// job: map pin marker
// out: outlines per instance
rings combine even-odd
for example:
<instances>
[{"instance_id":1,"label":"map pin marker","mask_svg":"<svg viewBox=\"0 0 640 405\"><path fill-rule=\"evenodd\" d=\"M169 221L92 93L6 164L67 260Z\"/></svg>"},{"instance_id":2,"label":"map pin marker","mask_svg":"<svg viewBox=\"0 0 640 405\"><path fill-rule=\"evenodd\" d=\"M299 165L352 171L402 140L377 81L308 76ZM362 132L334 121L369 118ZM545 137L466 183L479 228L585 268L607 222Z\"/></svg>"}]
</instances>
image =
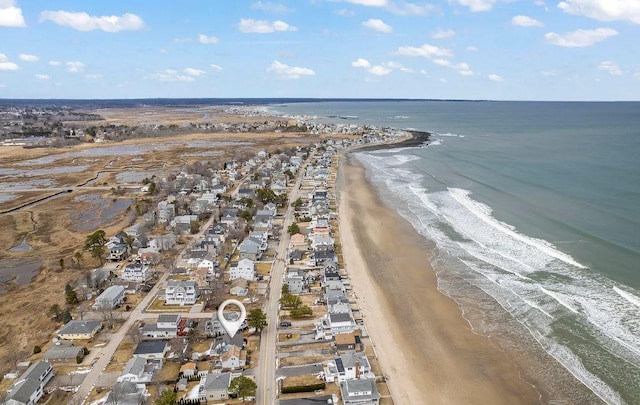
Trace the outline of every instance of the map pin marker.
<instances>
[{"instance_id":1,"label":"map pin marker","mask_svg":"<svg viewBox=\"0 0 640 405\"><path fill-rule=\"evenodd\" d=\"M246 309L243 304L239 301L234 299L228 299L221 304L218 309L218 319L220 323L230 337L233 338L242 325L246 318ZM231 304L236 305L240 309L241 313L240 317L236 321L232 321L228 320L224 317L224 308Z\"/></svg>"}]
</instances>

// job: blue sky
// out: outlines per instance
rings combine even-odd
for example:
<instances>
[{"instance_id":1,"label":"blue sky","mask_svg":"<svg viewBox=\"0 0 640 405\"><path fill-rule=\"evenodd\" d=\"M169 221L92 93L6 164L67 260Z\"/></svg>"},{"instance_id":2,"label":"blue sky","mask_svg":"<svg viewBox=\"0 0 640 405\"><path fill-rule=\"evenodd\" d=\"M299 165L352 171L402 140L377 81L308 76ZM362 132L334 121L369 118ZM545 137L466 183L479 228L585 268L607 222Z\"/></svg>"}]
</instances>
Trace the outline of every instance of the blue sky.
<instances>
[{"instance_id":1,"label":"blue sky","mask_svg":"<svg viewBox=\"0 0 640 405\"><path fill-rule=\"evenodd\" d=\"M495 99L518 100L639 100L640 91L640 0L454 0L429 2L397 0L300 0L278 1L204 0L68 1L0 0L0 98L296 97Z\"/></svg>"}]
</instances>

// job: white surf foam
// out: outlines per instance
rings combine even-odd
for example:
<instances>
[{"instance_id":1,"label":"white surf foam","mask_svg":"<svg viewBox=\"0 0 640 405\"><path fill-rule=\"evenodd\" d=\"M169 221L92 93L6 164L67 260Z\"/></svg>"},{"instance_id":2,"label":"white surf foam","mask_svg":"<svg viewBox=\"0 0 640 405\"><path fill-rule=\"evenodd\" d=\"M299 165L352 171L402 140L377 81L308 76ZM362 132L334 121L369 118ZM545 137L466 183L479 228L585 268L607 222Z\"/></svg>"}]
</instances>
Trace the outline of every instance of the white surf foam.
<instances>
[{"instance_id":1,"label":"white surf foam","mask_svg":"<svg viewBox=\"0 0 640 405\"><path fill-rule=\"evenodd\" d=\"M640 307L640 298L621 289L615 286L613 288L614 291L631 303L639 307Z\"/></svg>"}]
</instances>

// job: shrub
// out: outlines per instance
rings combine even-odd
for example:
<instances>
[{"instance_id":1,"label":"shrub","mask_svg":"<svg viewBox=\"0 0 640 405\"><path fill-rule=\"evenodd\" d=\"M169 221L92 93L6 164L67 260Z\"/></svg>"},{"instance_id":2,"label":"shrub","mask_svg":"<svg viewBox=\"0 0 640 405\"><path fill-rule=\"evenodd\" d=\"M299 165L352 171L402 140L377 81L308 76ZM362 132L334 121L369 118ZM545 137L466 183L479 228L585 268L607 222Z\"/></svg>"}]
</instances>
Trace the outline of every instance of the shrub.
<instances>
[{"instance_id":1,"label":"shrub","mask_svg":"<svg viewBox=\"0 0 640 405\"><path fill-rule=\"evenodd\" d=\"M33 350L33 354L36 354L41 352L41 347L37 345L35 346L34 346Z\"/></svg>"},{"instance_id":2,"label":"shrub","mask_svg":"<svg viewBox=\"0 0 640 405\"><path fill-rule=\"evenodd\" d=\"M282 387L282 393L293 393L306 392L310 392L318 390L322 390L325 388L325 384L326 383L322 382L320 383L304 385L298 385L286 387Z\"/></svg>"}]
</instances>

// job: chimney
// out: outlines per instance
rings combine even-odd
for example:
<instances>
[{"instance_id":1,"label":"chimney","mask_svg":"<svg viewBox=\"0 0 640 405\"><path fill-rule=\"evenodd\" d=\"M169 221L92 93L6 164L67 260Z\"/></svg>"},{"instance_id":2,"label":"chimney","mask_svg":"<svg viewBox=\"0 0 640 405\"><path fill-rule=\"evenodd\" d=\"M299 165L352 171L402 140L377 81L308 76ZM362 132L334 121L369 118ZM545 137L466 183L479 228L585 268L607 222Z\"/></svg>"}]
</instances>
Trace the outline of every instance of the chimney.
<instances>
[{"instance_id":1,"label":"chimney","mask_svg":"<svg viewBox=\"0 0 640 405\"><path fill-rule=\"evenodd\" d=\"M355 378L358 379L360 378L360 371L359 367L360 367L359 361L356 360L355 365Z\"/></svg>"}]
</instances>

